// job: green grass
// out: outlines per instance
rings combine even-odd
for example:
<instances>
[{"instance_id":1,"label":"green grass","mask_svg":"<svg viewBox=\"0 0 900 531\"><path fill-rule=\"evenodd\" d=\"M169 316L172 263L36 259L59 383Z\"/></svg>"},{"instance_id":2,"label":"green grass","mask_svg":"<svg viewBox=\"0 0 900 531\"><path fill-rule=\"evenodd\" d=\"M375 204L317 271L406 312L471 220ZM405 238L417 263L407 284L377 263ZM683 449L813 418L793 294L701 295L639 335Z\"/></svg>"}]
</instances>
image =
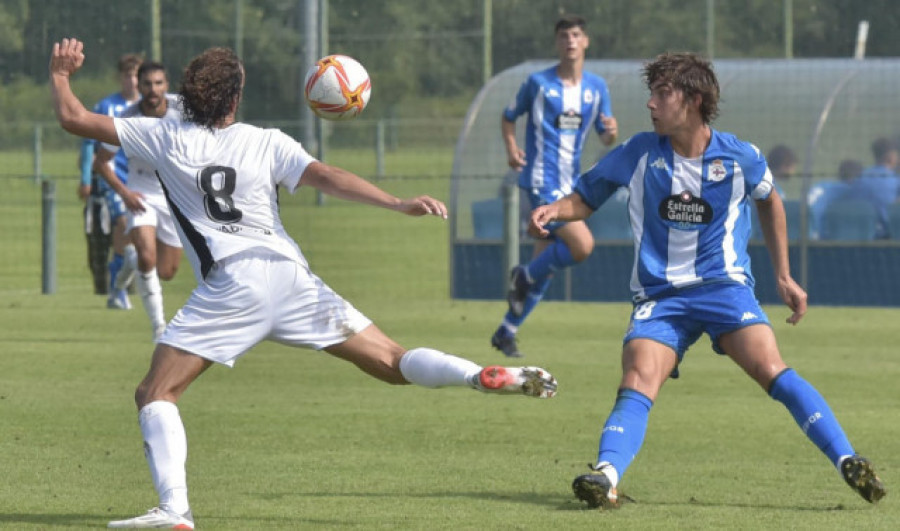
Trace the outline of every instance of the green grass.
<instances>
[{"instance_id":1,"label":"green grass","mask_svg":"<svg viewBox=\"0 0 900 531\"><path fill-rule=\"evenodd\" d=\"M622 482L623 491L638 501L610 514L583 509L570 494L570 483L594 458L600 428L613 402L619 373L619 349L629 310L625 304L544 303L520 332L527 362L548 367L560 381L560 395L549 401L489 396L462 389L433 390L386 386L328 355L263 342L230 370L215 366L188 390L179 404L189 438L188 479L197 524L208 529L593 529L610 526L619 529L723 528L774 529L900 528L900 511L894 491L900 467L896 382L900 367L895 345L900 309L814 308L797 328L783 324L786 308L768 307L786 360L826 396L858 450L875 461L890 495L874 508L857 497L801 432L781 405L770 399L729 361L712 353L705 338L688 352L680 380L668 382L653 410L646 443ZM49 529L103 527L109 519L135 516L157 501L143 457L132 397L134 387L147 369L151 348L149 326L142 311L112 312L91 292L75 194L59 184L59 291L54 295L39 295L39 197L33 184L15 180L0 199L2 209L16 208L17 225L4 231L5 256L0 261L0 468L0 529ZM281 200L283 216L317 273L403 345L436 347L487 364L503 361L487 342L504 309L504 303L449 300L447 223L435 218L416 219L331 199L316 208L313 192L304 191ZM447 199L448 181L433 179L383 181L384 186L399 194L428 193ZM189 294L194 279L186 263L174 281L163 285L168 315L172 315Z\"/></svg>"}]
</instances>

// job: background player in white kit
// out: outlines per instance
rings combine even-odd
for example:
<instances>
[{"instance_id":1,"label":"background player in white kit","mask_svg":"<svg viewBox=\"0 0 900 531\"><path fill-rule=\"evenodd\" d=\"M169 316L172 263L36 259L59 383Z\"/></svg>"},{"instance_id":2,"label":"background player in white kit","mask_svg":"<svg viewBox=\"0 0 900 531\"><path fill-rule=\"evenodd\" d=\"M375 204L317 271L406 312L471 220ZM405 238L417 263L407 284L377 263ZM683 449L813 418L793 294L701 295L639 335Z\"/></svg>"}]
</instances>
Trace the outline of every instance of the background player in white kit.
<instances>
[{"instance_id":1,"label":"background player in white kit","mask_svg":"<svg viewBox=\"0 0 900 531\"><path fill-rule=\"evenodd\" d=\"M121 183L108 164L101 165L101 174L122 199L128 210L128 235L136 250L136 256L126 258L133 259L137 262L125 264L117 282L123 282L127 270L136 271L137 289L149 318L154 340L161 335L166 325L160 280L171 280L177 271L182 255L182 246L154 166L141 159L136 158L128 163L128 184ZM137 74L138 84L141 100L125 109L120 116L125 117L143 116L171 120L181 120L180 103L177 96L168 94L169 85L164 65L154 61L147 61L140 65ZM97 153L98 160L111 160L120 147L102 143Z\"/></svg>"},{"instance_id":2,"label":"background player in white kit","mask_svg":"<svg viewBox=\"0 0 900 531\"><path fill-rule=\"evenodd\" d=\"M556 380L541 368L482 367L470 361L427 348L403 349L313 274L295 242L286 233L278 215L276 185L293 191L302 183L334 196L419 216L429 214L447 218L446 205L426 195L402 201L349 172L314 160L299 144L277 129L264 130L234 121L244 85L244 70L237 56L227 48L212 48L193 59L184 72L181 92L185 122L144 118L115 119L89 112L72 92L68 78L84 63L83 42L65 38L54 46L50 63L51 90L57 119L66 131L121 146L128 156L154 161L199 285L158 341L149 371L135 393L147 461L159 498L159 506L133 519L110 522L111 527L161 527L191 529L195 526L188 502L185 466L187 448L185 431L175 402L192 382L214 362L230 366L255 343L268 339L295 346L319 349L351 362L370 375L391 384L413 383L427 387L462 386L484 391L548 398L556 393Z\"/></svg>"}]
</instances>

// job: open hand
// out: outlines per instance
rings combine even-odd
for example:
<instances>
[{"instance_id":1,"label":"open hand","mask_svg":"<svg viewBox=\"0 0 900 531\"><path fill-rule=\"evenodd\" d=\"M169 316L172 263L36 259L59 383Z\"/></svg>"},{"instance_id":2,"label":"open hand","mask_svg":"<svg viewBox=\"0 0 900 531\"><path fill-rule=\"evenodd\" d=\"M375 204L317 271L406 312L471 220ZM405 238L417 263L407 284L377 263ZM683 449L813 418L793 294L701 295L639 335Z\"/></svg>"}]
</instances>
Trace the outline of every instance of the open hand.
<instances>
[{"instance_id":1,"label":"open hand","mask_svg":"<svg viewBox=\"0 0 900 531\"><path fill-rule=\"evenodd\" d=\"M59 75L70 76L79 69L83 64L85 57L83 53L83 42L73 39L64 38L59 43L55 43L52 51L49 69L51 75Z\"/></svg>"}]
</instances>

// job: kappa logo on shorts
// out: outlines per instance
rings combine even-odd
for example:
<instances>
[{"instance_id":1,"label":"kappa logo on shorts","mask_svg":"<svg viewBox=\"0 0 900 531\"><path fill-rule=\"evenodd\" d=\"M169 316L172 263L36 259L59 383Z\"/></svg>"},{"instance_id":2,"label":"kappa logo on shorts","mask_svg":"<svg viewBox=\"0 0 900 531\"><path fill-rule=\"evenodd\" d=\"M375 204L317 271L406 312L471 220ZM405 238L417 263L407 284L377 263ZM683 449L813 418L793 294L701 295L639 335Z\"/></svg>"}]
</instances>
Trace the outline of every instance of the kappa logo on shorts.
<instances>
[{"instance_id":1,"label":"kappa logo on shorts","mask_svg":"<svg viewBox=\"0 0 900 531\"><path fill-rule=\"evenodd\" d=\"M745 322L743 321L758 319L757 315L753 313L748 311L749 312L744 312L741 318L741 322Z\"/></svg>"}]
</instances>

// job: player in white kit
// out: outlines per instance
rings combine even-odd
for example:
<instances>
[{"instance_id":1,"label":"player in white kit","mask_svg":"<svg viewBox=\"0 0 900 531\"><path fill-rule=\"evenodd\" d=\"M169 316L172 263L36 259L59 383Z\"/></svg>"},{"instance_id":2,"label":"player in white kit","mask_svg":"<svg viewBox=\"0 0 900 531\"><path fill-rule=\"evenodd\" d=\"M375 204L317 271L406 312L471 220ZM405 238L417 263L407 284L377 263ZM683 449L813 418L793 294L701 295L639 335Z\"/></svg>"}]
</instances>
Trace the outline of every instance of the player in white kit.
<instances>
[{"instance_id":1,"label":"player in white kit","mask_svg":"<svg viewBox=\"0 0 900 531\"><path fill-rule=\"evenodd\" d=\"M67 38L54 45L49 67L55 114L65 131L122 147L128 156L153 161L199 284L158 341L149 371L135 392L147 460L159 499L159 506L136 518L110 522L111 527L145 527L193 529L194 523L188 502L185 466L187 451L186 436L176 403L187 387L214 362L230 366L251 347L265 338L294 346L319 349L351 362L371 376L392 384L413 383L427 387L460 386L490 392L548 398L556 393L556 380L539 367L482 367L470 361L428 348L403 349L313 274L295 242L286 233L278 215L276 185L293 192L300 185L308 185L330 195L418 216L430 214L446 218L446 205L428 195L402 200L349 172L314 160L297 142L278 130L266 130L234 122L244 83L244 70L237 56L227 48L211 48L193 59L184 72L181 92L185 120L181 122L140 117L119 120L89 112L71 90L69 78L84 62L83 42Z\"/></svg>"},{"instance_id":2,"label":"player in white kit","mask_svg":"<svg viewBox=\"0 0 900 531\"><path fill-rule=\"evenodd\" d=\"M182 248L173 219L154 166L138 157L128 163L129 176L127 186L119 180L108 165L102 165L101 174L122 199L128 210L128 235L136 250L135 255L126 255L127 263L123 267L123 271L137 271L136 280L138 292L150 321L154 340L161 335L166 325L160 280L171 280L177 271L182 255ZM140 65L137 75L141 100L125 109L120 117L144 116L176 121L181 119L180 103L176 95L168 94L168 81L164 65L154 61L147 61ZM120 147L102 143L97 155L99 159L112 159Z\"/></svg>"}]
</instances>

